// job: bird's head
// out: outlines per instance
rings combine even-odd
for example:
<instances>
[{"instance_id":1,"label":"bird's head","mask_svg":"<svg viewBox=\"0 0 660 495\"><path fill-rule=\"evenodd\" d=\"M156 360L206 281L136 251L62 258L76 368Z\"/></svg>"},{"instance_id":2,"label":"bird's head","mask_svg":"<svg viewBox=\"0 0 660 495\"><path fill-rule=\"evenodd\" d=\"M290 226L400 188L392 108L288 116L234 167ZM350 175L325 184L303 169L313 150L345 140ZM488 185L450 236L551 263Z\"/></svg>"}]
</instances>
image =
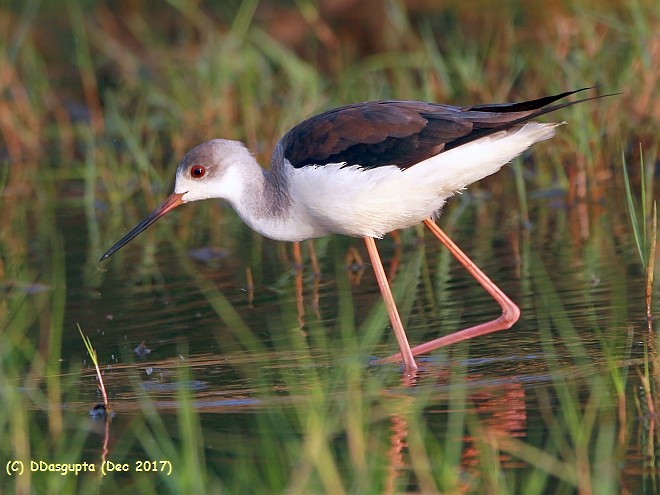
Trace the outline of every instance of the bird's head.
<instances>
[{"instance_id":1,"label":"bird's head","mask_svg":"<svg viewBox=\"0 0 660 495\"><path fill-rule=\"evenodd\" d=\"M222 198L231 201L235 200L241 192L241 180L240 167L236 167L247 160L254 161L244 144L237 141L215 139L203 143L190 150L179 163L176 174L174 192L127 234L110 248L101 258L99 262L103 262L160 218L177 207L185 203L212 198Z\"/></svg>"}]
</instances>

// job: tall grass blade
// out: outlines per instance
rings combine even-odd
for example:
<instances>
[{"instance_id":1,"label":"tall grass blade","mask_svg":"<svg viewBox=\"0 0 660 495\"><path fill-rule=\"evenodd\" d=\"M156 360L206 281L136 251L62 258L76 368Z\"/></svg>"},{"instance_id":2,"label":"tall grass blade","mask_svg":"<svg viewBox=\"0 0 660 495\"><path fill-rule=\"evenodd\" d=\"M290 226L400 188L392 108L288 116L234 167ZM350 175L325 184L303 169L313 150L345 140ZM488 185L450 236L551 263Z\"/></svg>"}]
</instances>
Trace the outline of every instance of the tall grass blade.
<instances>
[{"instance_id":1,"label":"tall grass blade","mask_svg":"<svg viewBox=\"0 0 660 495\"><path fill-rule=\"evenodd\" d=\"M79 324L77 324L78 328L80 334L89 356L93 363L95 367L96 372L98 381L98 385L102 395L107 416L110 417L110 411L108 398L103 378L100 369L97 354L93 346L89 337L85 336Z\"/></svg>"},{"instance_id":2,"label":"tall grass blade","mask_svg":"<svg viewBox=\"0 0 660 495\"><path fill-rule=\"evenodd\" d=\"M622 164L625 188L628 210L630 216L636 245L643 267L646 268L647 260L648 259L646 251L646 237L645 220L641 223L643 223L642 229L640 231L640 224L636 209L631 185L625 156L622 149ZM644 174L642 169L642 191L644 191ZM642 210L645 211L644 201L642 201Z\"/></svg>"},{"instance_id":3,"label":"tall grass blade","mask_svg":"<svg viewBox=\"0 0 660 495\"><path fill-rule=\"evenodd\" d=\"M646 301L647 323L649 332L653 331L652 324L652 295L653 291L654 269L657 234L657 206L655 200L653 203L652 230L651 234L652 234L648 257L646 272Z\"/></svg>"}]
</instances>

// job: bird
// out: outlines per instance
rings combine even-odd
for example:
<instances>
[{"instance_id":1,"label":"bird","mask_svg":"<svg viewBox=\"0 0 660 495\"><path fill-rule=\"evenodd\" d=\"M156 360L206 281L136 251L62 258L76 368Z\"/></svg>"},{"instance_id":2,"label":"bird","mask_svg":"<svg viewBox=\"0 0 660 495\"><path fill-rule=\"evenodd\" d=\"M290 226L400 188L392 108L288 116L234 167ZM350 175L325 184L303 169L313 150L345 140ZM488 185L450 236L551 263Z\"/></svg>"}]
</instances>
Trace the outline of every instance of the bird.
<instances>
[{"instance_id":1,"label":"bird","mask_svg":"<svg viewBox=\"0 0 660 495\"><path fill-rule=\"evenodd\" d=\"M189 150L177 166L173 193L104 254L98 262L103 262L164 215L183 204L215 198L226 200L246 224L261 235L279 241L300 241L335 234L363 237L400 351L376 362L403 362L405 374L415 374L418 368L415 357L446 345L509 328L519 320L520 308L481 271L435 223L448 199L471 184L496 172L535 143L552 138L561 123L543 123L532 119L575 104L601 97L597 96L555 103L569 96L593 88L583 88L527 101L462 106L407 100L387 100L356 103L329 110L304 120L285 133L273 150L269 169L262 168L244 143L235 140L211 139ZM424 224L501 306L502 314L496 319L411 347L395 303L375 242L387 233L419 224Z\"/></svg>"}]
</instances>

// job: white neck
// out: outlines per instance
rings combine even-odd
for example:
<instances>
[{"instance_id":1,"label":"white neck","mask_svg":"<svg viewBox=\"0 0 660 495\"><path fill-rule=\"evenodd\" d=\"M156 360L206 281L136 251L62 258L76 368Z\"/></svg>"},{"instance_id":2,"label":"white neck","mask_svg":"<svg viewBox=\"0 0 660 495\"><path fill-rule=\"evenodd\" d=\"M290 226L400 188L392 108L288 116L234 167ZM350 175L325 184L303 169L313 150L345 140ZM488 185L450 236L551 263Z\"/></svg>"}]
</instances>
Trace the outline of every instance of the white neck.
<instances>
[{"instance_id":1,"label":"white neck","mask_svg":"<svg viewBox=\"0 0 660 495\"><path fill-rule=\"evenodd\" d=\"M262 235L275 240L288 241L298 241L324 235L328 232L317 231L307 219L305 212L298 208L289 196L287 186L288 178L283 166L277 170L265 171L252 156L250 162L245 162L240 165L241 184L237 189L240 193L225 198L245 223L251 228Z\"/></svg>"}]
</instances>

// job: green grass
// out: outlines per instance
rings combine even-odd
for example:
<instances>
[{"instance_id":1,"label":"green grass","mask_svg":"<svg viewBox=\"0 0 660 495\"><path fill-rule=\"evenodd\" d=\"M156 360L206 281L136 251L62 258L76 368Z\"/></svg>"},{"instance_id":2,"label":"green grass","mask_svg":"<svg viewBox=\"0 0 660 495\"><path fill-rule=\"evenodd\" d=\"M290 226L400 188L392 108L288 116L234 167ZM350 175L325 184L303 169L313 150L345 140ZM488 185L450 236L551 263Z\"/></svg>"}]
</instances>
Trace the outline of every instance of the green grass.
<instances>
[{"instance_id":1,"label":"green grass","mask_svg":"<svg viewBox=\"0 0 660 495\"><path fill-rule=\"evenodd\" d=\"M652 429L656 415L656 344L644 320L658 304L651 300L655 231L655 165L659 148L656 99L658 55L653 39L660 15L654 1L546 4L448 2L442 10L406 11L403 2L390 2L382 12L371 6L347 20L306 1L283 4L289 33L302 36L294 47L275 37L274 13L265 2L230 2L219 10L185 0L154 6L68 0L61 6L47 2L16 2L0 10L0 399L0 493L405 493L632 493L657 489ZM289 126L316 112L351 101L399 97L462 104L530 98L594 84L621 95L564 109L556 118L568 122L550 142L449 202L440 223L523 307L523 321L504 334L448 348L427 359L418 384L405 383L397 367L366 367L367 356L388 354L395 346L382 304L373 294L368 266L360 286L351 285L343 257L351 240L335 237L314 242L321 265L318 319L313 312L314 283L305 261L305 326L300 327L294 299L294 273L279 255L287 250L248 231L229 210L213 203L188 206L150 229L99 272L98 256L169 192L175 163L189 147L214 136L244 140L265 166L273 144ZM493 305L444 252L413 229L402 234L401 264L392 288L415 341L492 317ZM10 460L58 462L130 463L132 472L107 476L27 472L9 477ZM92 420L87 411L101 398L76 323L94 344L115 417L111 423ZM211 245L229 253L213 265L191 261L189 249ZM155 351L143 362L132 357L133 342L146 332ZM254 276L254 309L242 291L247 266ZM156 460L157 472L135 473L138 460ZM395 248L382 241L389 262ZM376 18L385 30L368 31Z\"/></svg>"}]
</instances>

